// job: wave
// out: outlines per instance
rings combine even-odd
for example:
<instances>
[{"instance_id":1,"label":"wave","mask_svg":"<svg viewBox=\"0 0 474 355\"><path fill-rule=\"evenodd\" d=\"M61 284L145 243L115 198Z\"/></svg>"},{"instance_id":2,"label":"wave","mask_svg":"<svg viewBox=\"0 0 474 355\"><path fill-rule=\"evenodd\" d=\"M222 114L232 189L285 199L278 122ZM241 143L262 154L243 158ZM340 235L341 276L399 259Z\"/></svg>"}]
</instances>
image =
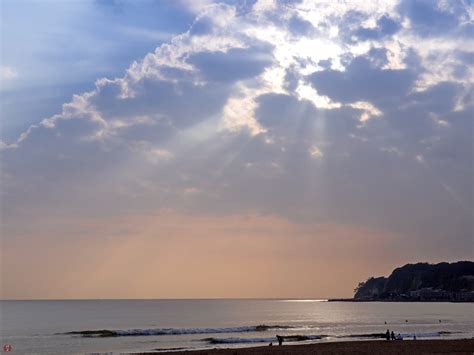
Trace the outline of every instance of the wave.
<instances>
[{"instance_id":1,"label":"wave","mask_svg":"<svg viewBox=\"0 0 474 355\"><path fill-rule=\"evenodd\" d=\"M111 337L134 336L159 336L180 335L203 334L249 333L252 332L265 332L271 330L283 330L292 329L293 331L301 328L285 325L259 325L255 326L230 327L216 328L162 328L140 329L112 330L105 329L99 330L88 330L67 332L61 334L74 335L78 335L84 337ZM268 342L275 341L277 337L260 338L206 338L201 340L215 344L224 343L239 343ZM404 338L412 338L416 335L417 338L429 338L442 336L451 333L444 331L434 332L407 333L399 334ZM284 341L303 341L320 339L329 335L284 335ZM359 338L385 339L385 333L366 333L364 334L359 334L337 335L336 338Z\"/></svg>"},{"instance_id":2,"label":"wave","mask_svg":"<svg viewBox=\"0 0 474 355\"><path fill-rule=\"evenodd\" d=\"M402 333L400 334L402 338L412 338L415 336L418 338L427 338L438 337L442 335L443 334L449 334L449 332L428 332L426 333Z\"/></svg>"},{"instance_id":3,"label":"wave","mask_svg":"<svg viewBox=\"0 0 474 355\"><path fill-rule=\"evenodd\" d=\"M236 337L224 338L216 338L212 337L210 338L206 338L201 340L211 344L233 344L256 343L264 343L277 342L277 337L255 338L240 338ZM313 335L291 335L289 336L283 336L284 342L294 342L303 341L318 340L322 338L321 336Z\"/></svg>"},{"instance_id":4,"label":"wave","mask_svg":"<svg viewBox=\"0 0 474 355\"><path fill-rule=\"evenodd\" d=\"M385 339L386 335L385 333L365 333L363 334L357 334L341 335L335 336L338 338L381 338Z\"/></svg>"},{"instance_id":5,"label":"wave","mask_svg":"<svg viewBox=\"0 0 474 355\"><path fill-rule=\"evenodd\" d=\"M114 330L103 329L101 330L94 330L74 331L63 333L69 335L79 335L85 337L109 337L132 336L151 336L174 335L201 334L230 333L261 332L272 330L281 330L294 328L292 326L282 325L259 325L255 326L230 327L224 328L164 328L142 329Z\"/></svg>"},{"instance_id":6,"label":"wave","mask_svg":"<svg viewBox=\"0 0 474 355\"><path fill-rule=\"evenodd\" d=\"M448 331L439 331L441 332L411 333L402 333L399 335L403 338L412 338L416 335L417 338L425 338L438 337L442 335L446 335L452 333ZM385 333L366 333L364 334L358 334L340 335L336 337L339 338L372 338L376 339L378 338L383 339L387 338Z\"/></svg>"}]
</instances>

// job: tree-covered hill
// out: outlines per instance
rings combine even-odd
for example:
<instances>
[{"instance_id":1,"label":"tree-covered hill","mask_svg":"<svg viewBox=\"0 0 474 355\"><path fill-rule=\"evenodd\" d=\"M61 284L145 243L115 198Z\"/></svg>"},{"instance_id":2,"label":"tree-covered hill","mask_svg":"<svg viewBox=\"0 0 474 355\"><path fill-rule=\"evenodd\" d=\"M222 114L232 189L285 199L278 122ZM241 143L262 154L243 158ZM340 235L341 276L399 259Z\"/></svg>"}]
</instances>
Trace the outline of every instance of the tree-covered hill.
<instances>
[{"instance_id":1,"label":"tree-covered hill","mask_svg":"<svg viewBox=\"0 0 474 355\"><path fill-rule=\"evenodd\" d=\"M395 269L389 277L371 277L367 281L359 283L356 289L354 298L357 300L437 300L460 301L474 301L474 262L466 261L458 261L460 262L435 264L423 263L409 264Z\"/></svg>"}]
</instances>

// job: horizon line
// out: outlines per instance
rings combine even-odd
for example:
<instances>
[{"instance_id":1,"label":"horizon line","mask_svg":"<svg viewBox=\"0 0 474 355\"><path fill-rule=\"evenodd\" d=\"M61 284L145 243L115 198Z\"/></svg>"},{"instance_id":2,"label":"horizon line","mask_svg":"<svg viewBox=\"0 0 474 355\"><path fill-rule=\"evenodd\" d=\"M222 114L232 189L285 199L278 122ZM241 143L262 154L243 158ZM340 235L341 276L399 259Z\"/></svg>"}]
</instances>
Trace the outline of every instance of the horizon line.
<instances>
[{"instance_id":1,"label":"horizon line","mask_svg":"<svg viewBox=\"0 0 474 355\"><path fill-rule=\"evenodd\" d=\"M0 301L120 301L124 301L135 300L139 301L152 300L168 300L172 301L177 300L268 300L309 301L317 301L322 302L327 301L331 299L345 299L347 298L335 297L328 298L294 297L205 297L201 298L196 298L33 298L11 299L0 299Z\"/></svg>"}]
</instances>

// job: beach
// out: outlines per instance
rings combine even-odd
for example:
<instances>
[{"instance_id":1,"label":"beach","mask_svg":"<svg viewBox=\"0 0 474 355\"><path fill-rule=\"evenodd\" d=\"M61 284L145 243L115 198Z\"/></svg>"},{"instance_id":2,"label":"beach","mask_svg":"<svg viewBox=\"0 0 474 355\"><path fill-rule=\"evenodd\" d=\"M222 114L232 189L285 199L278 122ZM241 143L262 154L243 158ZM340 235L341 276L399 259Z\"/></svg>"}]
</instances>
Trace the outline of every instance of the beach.
<instances>
[{"instance_id":1,"label":"beach","mask_svg":"<svg viewBox=\"0 0 474 355\"><path fill-rule=\"evenodd\" d=\"M456 339L454 340L432 340L400 341L361 341L339 342L299 345L268 346L236 349L218 349L206 350L165 352L164 354L185 355L252 355L263 354L288 355L299 354L303 355L310 354L323 354L327 355L332 354L382 354L386 355L393 354L441 354L472 355L474 352L474 339Z\"/></svg>"}]
</instances>

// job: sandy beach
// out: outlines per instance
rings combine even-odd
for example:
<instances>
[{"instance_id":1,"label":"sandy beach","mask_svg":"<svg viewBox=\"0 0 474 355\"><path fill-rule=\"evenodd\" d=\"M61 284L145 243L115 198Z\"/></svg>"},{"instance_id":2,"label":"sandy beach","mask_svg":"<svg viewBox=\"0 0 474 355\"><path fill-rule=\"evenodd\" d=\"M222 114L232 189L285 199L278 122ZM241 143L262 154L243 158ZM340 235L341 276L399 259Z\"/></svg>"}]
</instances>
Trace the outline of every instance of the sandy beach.
<instances>
[{"instance_id":1,"label":"sandy beach","mask_svg":"<svg viewBox=\"0 0 474 355\"><path fill-rule=\"evenodd\" d=\"M160 354L189 355L250 355L265 354L288 355L299 354L303 355L310 354L322 354L326 355L333 354L398 354L455 354L459 355L463 354L470 355L474 354L474 339L461 339L459 340L428 340L406 341L363 341L337 342L313 344L301 345L292 345L257 347L237 349L220 349L189 351L167 352Z\"/></svg>"}]
</instances>

